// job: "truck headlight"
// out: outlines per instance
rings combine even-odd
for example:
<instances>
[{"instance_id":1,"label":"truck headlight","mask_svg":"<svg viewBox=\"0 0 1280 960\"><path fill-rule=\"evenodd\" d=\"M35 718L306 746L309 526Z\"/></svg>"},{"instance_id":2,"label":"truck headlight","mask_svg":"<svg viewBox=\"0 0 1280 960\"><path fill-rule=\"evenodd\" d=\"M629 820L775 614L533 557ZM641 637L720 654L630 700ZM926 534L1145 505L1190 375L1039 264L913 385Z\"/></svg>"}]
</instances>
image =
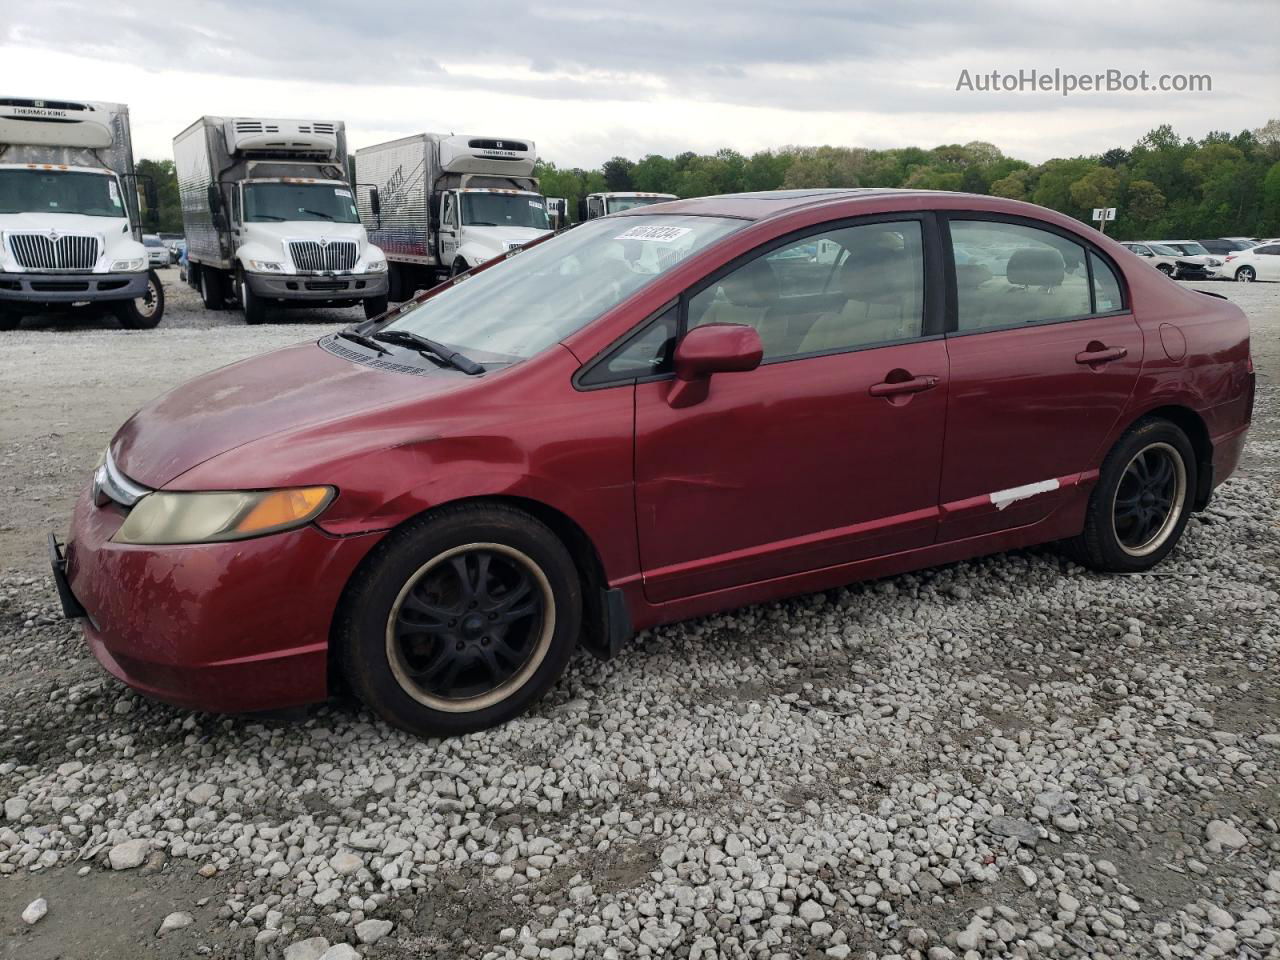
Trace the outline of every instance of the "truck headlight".
<instances>
[{"instance_id":1,"label":"truck headlight","mask_svg":"<svg viewBox=\"0 0 1280 960\"><path fill-rule=\"evenodd\" d=\"M373 260L367 262L365 268L365 273L378 273L385 272L387 268L387 260Z\"/></svg>"},{"instance_id":2,"label":"truck headlight","mask_svg":"<svg viewBox=\"0 0 1280 960\"><path fill-rule=\"evenodd\" d=\"M132 259L117 260L112 263L111 268L111 272L138 272L146 269L147 263L147 258L136 258Z\"/></svg>"},{"instance_id":3,"label":"truck headlight","mask_svg":"<svg viewBox=\"0 0 1280 960\"><path fill-rule=\"evenodd\" d=\"M252 260L248 261L250 269L256 272L282 272L283 266L281 262L274 261Z\"/></svg>"},{"instance_id":4,"label":"truck headlight","mask_svg":"<svg viewBox=\"0 0 1280 960\"><path fill-rule=\"evenodd\" d=\"M153 492L139 499L113 538L115 542L129 544L191 544L234 541L292 529L306 524L319 515L332 501L335 491L331 487L319 486L265 491L228 492Z\"/></svg>"}]
</instances>

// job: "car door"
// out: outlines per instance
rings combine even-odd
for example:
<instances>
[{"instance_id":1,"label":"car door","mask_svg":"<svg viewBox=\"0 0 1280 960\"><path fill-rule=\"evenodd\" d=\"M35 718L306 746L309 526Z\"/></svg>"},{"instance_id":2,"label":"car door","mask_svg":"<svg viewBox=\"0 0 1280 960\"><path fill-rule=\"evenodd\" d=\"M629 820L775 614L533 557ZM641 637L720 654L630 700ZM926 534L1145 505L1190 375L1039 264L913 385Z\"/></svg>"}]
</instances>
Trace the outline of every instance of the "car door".
<instances>
[{"instance_id":1,"label":"car door","mask_svg":"<svg viewBox=\"0 0 1280 960\"><path fill-rule=\"evenodd\" d=\"M1280 281L1280 244L1268 244L1255 249L1251 261L1255 268L1258 280Z\"/></svg>"},{"instance_id":2,"label":"car door","mask_svg":"<svg viewBox=\"0 0 1280 960\"><path fill-rule=\"evenodd\" d=\"M445 267L451 266L457 253L459 241L458 195L453 191L447 191L442 195L439 223L439 236L440 264Z\"/></svg>"},{"instance_id":3,"label":"car door","mask_svg":"<svg viewBox=\"0 0 1280 960\"><path fill-rule=\"evenodd\" d=\"M940 499L940 541L955 540L1040 521L1059 505L1077 482L1087 482L1103 456L1102 447L1132 395L1142 363L1143 340L1115 265L1074 236L1039 221L956 213L947 219L951 247L956 251L953 285L955 310L946 339L951 378Z\"/></svg>"},{"instance_id":4,"label":"car door","mask_svg":"<svg viewBox=\"0 0 1280 960\"><path fill-rule=\"evenodd\" d=\"M930 544L934 542L947 384L939 278L927 291L926 274L941 278L939 249L930 216L920 215L846 223L776 242L745 257L685 293L676 306L681 331L707 323L740 323L756 327L764 346L763 363L752 371L714 375L706 397L692 406L671 406L671 378L649 378L636 386L635 501L644 590L651 602L663 602Z\"/></svg>"}]
</instances>

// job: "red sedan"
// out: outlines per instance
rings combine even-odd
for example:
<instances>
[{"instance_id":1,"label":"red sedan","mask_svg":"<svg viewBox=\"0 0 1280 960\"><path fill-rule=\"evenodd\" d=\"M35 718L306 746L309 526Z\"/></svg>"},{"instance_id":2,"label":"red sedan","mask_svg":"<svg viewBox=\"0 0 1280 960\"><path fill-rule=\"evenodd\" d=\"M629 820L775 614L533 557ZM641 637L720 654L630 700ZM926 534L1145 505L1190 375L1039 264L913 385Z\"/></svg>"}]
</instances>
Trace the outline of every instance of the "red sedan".
<instances>
[{"instance_id":1,"label":"red sedan","mask_svg":"<svg viewBox=\"0 0 1280 960\"><path fill-rule=\"evenodd\" d=\"M180 705L227 712L318 702L341 682L388 721L421 734L452 734L497 724L523 711L553 684L579 643L609 657L637 630L720 610L1048 541L1063 541L1073 557L1099 571L1148 569L1173 550L1189 517L1236 468L1251 415L1254 385L1246 317L1225 299L1178 286L1080 222L1023 202L935 192L810 190L685 200L592 221L478 269L373 321L209 373L154 401L124 424L76 506L66 555L51 541L55 574L69 615L82 616L89 647L109 672L141 691Z\"/></svg>"}]
</instances>

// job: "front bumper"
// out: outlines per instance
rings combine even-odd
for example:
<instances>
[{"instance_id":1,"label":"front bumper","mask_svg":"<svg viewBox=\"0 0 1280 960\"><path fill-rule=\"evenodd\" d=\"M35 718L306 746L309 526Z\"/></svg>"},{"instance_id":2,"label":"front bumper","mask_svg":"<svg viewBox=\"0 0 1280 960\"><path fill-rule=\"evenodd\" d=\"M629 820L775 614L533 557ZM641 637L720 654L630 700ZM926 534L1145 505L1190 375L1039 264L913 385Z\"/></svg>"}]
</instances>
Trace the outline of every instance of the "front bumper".
<instances>
[{"instance_id":1,"label":"front bumper","mask_svg":"<svg viewBox=\"0 0 1280 960\"><path fill-rule=\"evenodd\" d=\"M354 569L382 535L331 537L313 526L245 541L183 546L129 546L110 541L125 515L116 505L95 506L87 489L77 500L62 573L54 550L50 553L65 612L82 616L86 639L93 655L110 674L148 696L183 707L218 712L241 712L294 706L321 701L328 696L327 662L330 629L339 598Z\"/></svg>"},{"instance_id":2,"label":"front bumper","mask_svg":"<svg viewBox=\"0 0 1280 960\"><path fill-rule=\"evenodd\" d=\"M264 299L318 301L322 302L359 300L387 295L388 289L387 272L376 274L298 275L248 273L244 277L254 295Z\"/></svg>"},{"instance_id":3,"label":"front bumper","mask_svg":"<svg viewBox=\"0 0 1280 960\"><path fill-rule=\"evenodd\" d=\"M0 301L10 301L40 303L66 303L88 301L111 301L135 299L145 295L148 283L148 275L146 271L138 273L113 273L99 274L77 273L26 273L0 272Z\"/></svg>"}]
</instances>

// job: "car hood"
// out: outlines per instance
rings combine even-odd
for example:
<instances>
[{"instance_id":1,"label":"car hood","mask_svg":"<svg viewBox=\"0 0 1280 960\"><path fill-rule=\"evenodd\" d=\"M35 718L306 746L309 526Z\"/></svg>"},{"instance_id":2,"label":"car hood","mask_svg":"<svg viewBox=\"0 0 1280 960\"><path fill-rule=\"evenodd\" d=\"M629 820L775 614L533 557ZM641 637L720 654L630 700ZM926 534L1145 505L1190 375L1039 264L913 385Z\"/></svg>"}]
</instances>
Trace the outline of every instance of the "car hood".
<instances>
[{"instance_id":1,"label":"car hood","mask_svg":"<svg viewBox=\"0 0 1280 960\"><path fill-rule=\"evenodd\" d=\"M432 371L420 377L360 365L332 355L311 341L247 359L202 375L157 398L134 414L121 428L112 442L112 456L121 471L135 482L153 488L162 487L207 460L248 443L305 428L334 424L371 409L415 402L460 388L470 378L450 370Z\"/></svg>"}]
</instances>

